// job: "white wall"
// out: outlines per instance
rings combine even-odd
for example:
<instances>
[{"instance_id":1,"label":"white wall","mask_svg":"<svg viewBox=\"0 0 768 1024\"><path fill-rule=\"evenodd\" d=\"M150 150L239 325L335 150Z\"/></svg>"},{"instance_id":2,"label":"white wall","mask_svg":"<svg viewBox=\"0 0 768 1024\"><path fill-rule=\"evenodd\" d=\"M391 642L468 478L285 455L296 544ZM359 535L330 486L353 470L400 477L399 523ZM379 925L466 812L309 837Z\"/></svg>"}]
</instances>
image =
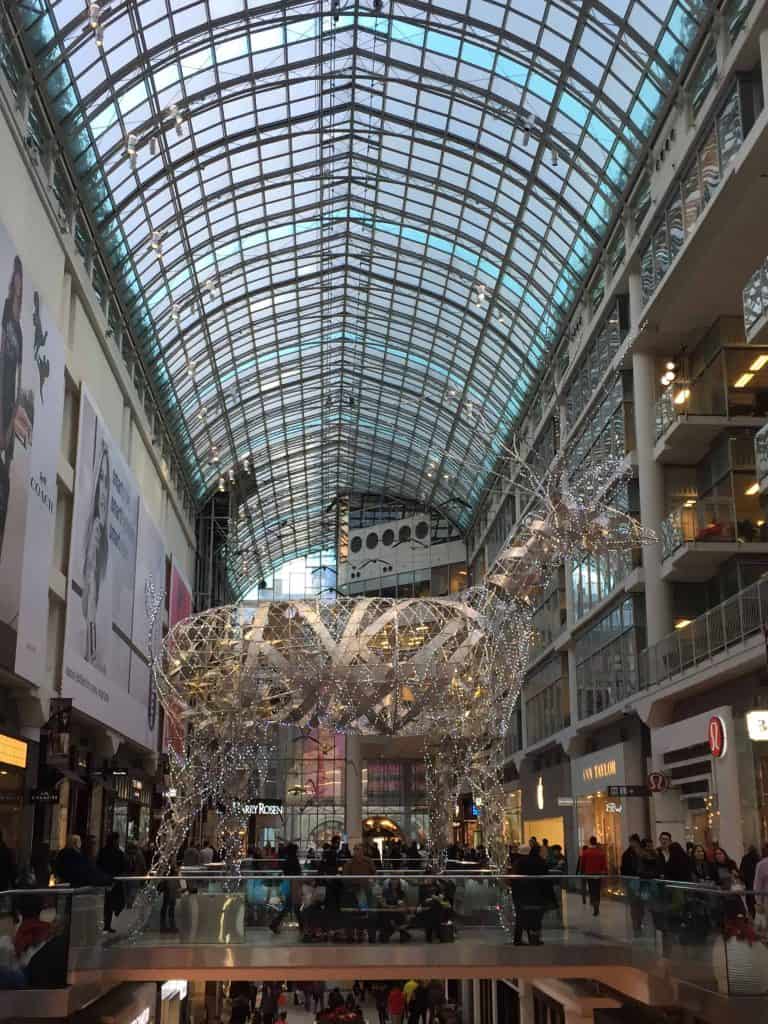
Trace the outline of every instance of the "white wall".
<instances>
[{"instance_id":1,"label":"white wall","mask_svg":"<svg viewBox=\"0 0 768 1024\"><path fill-rule=\"evenodd\" d=\"M20 151L16 111L4 102L0 114L0 221L5 225L42 297L56 318L65 340L69 392L65 405L58 487L56 542L51 578L47 678L31 681L42 688L39 694L41 707L47 708L47 697L60 676L60 655L64 609L61 576L66 567L79 407L79 386L85 383L115 439L122 439L121 448L137 480L142 495L164 538L167 552L172 555L187 578L194 578L194 539L191 522L183 511L179 496L164 479L158 454L145 441L152 433L115 343L105 338L106 318L90 285L88 274L69 234L61 234L46 206L46 190L27 163L27 154Z\"/></svg>"}]
</instances>

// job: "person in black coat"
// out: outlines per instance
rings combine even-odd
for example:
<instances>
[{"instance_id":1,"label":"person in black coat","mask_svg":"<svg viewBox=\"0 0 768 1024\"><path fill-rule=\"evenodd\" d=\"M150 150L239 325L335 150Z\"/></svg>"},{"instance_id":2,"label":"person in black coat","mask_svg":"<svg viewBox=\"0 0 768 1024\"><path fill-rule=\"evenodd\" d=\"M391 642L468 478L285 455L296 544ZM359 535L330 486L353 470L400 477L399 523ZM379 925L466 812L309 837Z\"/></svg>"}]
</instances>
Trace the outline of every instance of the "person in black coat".
<instances>
[{"instance_id":1,"label":"person in black coat","mask_svg":"<svg viewBox=\"0 0 768 1024\"><path fill-rule=\"evenodd\" d=\"M548 874L548 867L537 846L531 849L529 854L517 858L513 870L516 875L528 876L512 881L512 891L516 912L514 935L514 945L523 945L523 931L527 932L529 945L540 945L543 915L548 896L549 884L536 877Z\"/></svg>"},{"instance_id":2,"label":"person in black coat","mask_svg":"<svg viewBox=\"0 0 768 1024\"><path fill-rule=\"evenodd\" d=\"M16 878L17 871L15 858L13 852L5 843L2 832L0 832L0 891L8 890L13 888Z\"/></svg>"},{"instance_id":3,"label":"person in black coat","mask_svg":"<svg viewBox=\"0 0 768 1024\"><path fill-rule=\"evenodd\" d=\"M59 851L54 861L54 873L59 881L75 887L79 887L92 884L90 866L82 850L82 843L80 835L72 834L68 838L66 847Z\"/></svg>"},{"instance_id":4,"label":"person in black coat","mask_svg":"<svg viewBox=\"0 0 768 1024\"><path fill-rule=\"evenodd\" d=\"M110 833L104 846L98 856L98 868L112 879L126 873L126 864L125 855L119 844L119 832ZM111 933L115 931L112 927L112 921L113 915L119 915L125 905L125 896L122 882L115 882L105 895L104 920L104 931Z\"/></svg>"}]
</instances>

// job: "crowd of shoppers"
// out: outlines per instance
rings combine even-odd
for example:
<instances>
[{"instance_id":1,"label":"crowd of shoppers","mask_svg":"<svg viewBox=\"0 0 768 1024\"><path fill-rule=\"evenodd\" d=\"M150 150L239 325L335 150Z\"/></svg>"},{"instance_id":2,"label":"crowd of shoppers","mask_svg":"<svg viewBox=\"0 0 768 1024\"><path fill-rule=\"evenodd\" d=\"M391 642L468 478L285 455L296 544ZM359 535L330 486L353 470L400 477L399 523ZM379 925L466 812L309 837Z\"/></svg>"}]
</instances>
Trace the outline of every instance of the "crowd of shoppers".
<instances>
[{"instance_id":1,"label":"crowd of shoppers","mask_svg":"<svg viewBox=\"0 0 768 1024\"><path fill-rule=\"evenodd\" d=\"M339 985L322 981L285 983L269 982L258 985L245 982L232 982L229 987L229 1024L290 1024L291 1006L312 1012L319 1024L369 1020L369 1004L375 1008L379 1024L458 1024L455 1007L446 1002L444 982L433 979L410 979L404 983L400 981L356 981L346 995Z\"/></svg>"}]
</instances>

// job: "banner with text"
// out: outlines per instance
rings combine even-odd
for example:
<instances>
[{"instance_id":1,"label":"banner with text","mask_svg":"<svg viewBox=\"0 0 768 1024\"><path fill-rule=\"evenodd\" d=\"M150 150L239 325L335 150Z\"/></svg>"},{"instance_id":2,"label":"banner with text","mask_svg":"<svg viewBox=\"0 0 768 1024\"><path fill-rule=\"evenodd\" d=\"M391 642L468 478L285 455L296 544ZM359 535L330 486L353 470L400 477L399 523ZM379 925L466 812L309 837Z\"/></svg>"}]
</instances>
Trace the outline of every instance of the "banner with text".
<instances>
[{"instance_id":1,"label":"banner with text","mask_svg":"<svg viewBox=\"0 0 768 1024\"><path fill-rule=\"evenodd\" d=\"M79 434L64 653L63 696L72 697L75 707L142 745L151 745L147 705L130 692L139 498L136 482L119 449L95 409L87 390L83 387L81 395Z\"/></svg>"},{"instance_id":2,"label":"banner with text","mask_svg":"<svg viewBox=\"0 0 768 1024\"><path fill-rule=\"evenodd\" d=\"M0 224L0 299L3 303L0 342L0 667L16 672L39 686L45 679L47 653L49 576L53 557L57 490L56 474L60 450L63 409L65 350L62 336L5 229Z\"/></svg>"}]
</instances>

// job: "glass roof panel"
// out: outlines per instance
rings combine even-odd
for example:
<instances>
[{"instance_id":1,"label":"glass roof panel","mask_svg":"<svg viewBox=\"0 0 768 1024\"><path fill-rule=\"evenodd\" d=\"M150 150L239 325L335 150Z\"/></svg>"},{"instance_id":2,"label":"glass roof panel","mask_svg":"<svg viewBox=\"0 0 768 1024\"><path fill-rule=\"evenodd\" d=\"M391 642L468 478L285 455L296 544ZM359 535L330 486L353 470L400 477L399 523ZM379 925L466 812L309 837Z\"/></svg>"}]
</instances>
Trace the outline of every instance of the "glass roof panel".
<instances>
[{"instance_id":1,"label":"glass roof panel","mask_svg":"<svg viewBox=\"0 0 768 1024\"><path fill-rule=\"evenodd\" d=\"M503 438L518 417L592 264L664 101L710 6L703 0L531 0L515 9L500 0L449 0L426 7L406 1L358 11L340 4L322 15L293 0L277 9L248 0L140 0L101 7L98 42L82 0L27 0L19 14L93 216L105 238L134 330L201 499L231 473L248 494L251 538L260 568L329 543L327 508L339 494L368 491L425 501L443 509L462 527L469 525ZM498 428L496 437L479 437L463 411L471 399Z\"/></svg>"}]
</instances>

